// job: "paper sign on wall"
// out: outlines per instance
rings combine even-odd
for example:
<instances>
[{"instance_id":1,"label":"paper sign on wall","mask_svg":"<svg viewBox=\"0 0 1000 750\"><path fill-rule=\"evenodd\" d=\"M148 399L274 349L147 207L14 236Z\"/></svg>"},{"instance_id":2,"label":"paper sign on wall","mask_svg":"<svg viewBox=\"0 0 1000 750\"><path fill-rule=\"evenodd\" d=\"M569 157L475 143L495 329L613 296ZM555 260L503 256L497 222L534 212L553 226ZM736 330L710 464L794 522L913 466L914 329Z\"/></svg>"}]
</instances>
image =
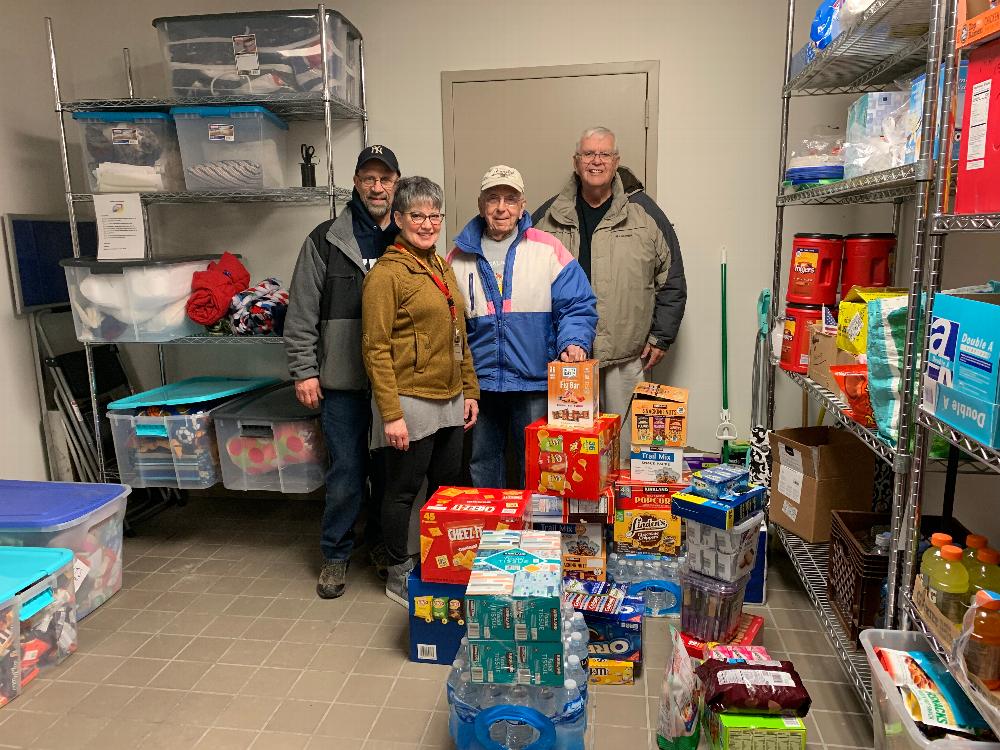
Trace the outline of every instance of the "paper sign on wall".
<instances>
[{"instance_id":1,"label":"paper sign on wall","mask_svg":"<svg viewBox=\"0 0 1000 750\"><path fill-rule=\"evenodd\" d=\"M145 257L145 224L142 210L140 193L128 194L95 194L93 198L98 232L98 260L140 259Z\"/></svg>"}]
</instances>

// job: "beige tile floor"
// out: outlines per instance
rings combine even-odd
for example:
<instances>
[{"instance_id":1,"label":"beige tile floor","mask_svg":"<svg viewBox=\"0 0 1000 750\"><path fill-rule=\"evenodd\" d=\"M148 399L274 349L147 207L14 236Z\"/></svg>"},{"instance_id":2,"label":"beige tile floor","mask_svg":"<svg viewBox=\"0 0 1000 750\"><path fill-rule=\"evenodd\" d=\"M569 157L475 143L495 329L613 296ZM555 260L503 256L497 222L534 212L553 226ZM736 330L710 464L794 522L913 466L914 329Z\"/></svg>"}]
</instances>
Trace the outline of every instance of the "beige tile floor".
<instances>
[{"instance_id":1,"label":"beige tile floor","mask_svg":"<svg viewBox=\"0 0 1000 750\"><path fill-rule=\"evenodd\" d=\"M352 569L347 595L335 601L319 601L314 592L317 558L318 504L274 497L263 500L198 499L143 524L137 537L125 540L126 570L124 590L81 624L78 653L37 680L17 700L0 710L0 747L64 750L151 748L229 750L299 749L424 750L453 747L447 735L446 667L410 663L406 658L406 611L386 599L374 576L359 564ZM811 749L872 747L871 719L863 713L788 561L775 555L771 563L768 606L754 609L766 619L762 640L773 656L794 661L814 700L807 720ZM669 650L665 620L649 620L645 628L645 674L633 687L596 687L591 694L590 749L654 747L659 688Z\"/></svg>"}]
</instances>

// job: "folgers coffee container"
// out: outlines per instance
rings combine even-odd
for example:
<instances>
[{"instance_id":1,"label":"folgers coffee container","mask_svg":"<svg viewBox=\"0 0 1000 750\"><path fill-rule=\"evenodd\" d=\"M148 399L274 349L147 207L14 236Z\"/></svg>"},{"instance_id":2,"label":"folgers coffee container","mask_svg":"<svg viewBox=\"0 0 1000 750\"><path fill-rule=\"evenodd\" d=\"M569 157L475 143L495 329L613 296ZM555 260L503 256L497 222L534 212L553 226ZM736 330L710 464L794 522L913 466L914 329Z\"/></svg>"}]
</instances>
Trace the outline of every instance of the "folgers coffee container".
<instances>
[{"instance_id":1,"label":"folgers coffee container","mask_svg":"<svg viewBox=\"0 0 1000 750\"><path fill-rule=\"evenodd\" d=\"M844 241L842 235L826 234L800 233L794 236L786 301L798 305L832 305L836 303Z\"/></svg>"},{"instance_id":2,"label":"folgers coffee container","mask_svg":"<svg viewBox=\"0 0 1000 750\"><path fill-rule=\"evenodd\" d=\"M891 285L891 261L896 245L896 236L890 233L847 234L844 245L844 255L840 291L841 299L845 298L853 286L870 287L887 287Z\"/></svg>"},{"instance_id":3,"label":"folgers coffee container","mask_svg":"<svg viewBox=\"0 0 1000 750\"><path fill-rule=\"evenodd\" d=\"M809 337L808 322L822 321L822 305L798 305L789 303L786 307L784 328L782 340L780 366L785 370L804 374L808 372L809 358Z\"/></svg>"}]
</instances>

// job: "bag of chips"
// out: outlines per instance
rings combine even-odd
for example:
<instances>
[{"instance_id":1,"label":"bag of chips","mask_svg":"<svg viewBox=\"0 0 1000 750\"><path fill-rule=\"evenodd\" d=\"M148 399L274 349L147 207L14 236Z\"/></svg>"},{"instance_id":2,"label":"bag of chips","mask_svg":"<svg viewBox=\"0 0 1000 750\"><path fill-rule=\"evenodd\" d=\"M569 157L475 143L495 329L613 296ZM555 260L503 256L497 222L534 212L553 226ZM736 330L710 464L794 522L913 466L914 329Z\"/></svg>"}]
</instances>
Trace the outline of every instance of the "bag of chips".
<instances>
[{"instance_id":1,"label":"bag of chips","mask_svg":"<svg viewBox=\"0 0 1000 750\"><path fill-rule=\"evenodd\" d=\"M852 364L850 365L832 365L829 369L845 396L850 408L849 415L853 420L866 427L872 428L876 427L868 386L868 370L866 364Z\"/></svg>"}]
</instances>

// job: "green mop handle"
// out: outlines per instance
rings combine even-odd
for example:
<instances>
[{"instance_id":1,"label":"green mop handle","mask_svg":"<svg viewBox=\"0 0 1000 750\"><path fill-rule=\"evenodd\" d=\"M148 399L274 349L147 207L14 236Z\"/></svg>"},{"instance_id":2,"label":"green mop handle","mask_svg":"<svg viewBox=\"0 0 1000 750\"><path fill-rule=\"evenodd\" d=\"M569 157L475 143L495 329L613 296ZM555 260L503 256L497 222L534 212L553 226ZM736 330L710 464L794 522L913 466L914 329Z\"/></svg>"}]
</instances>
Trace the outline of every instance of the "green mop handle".
<instances>
[{"instance_id":1,"label":"green mop handle","mask_svg":"<svg viewBox=\"0 0 1000 750\"><path fill-rule=\"evenodd\" d=\"M726 248L723 246L721 254L720 274L721 280L721 347L722 369L722 405L723 413L727 414L729 409L728 396L728 353L727 308L727 257ZM721 455L722 463L726 465L729 461L729 440L723 440Z\"/></svg>"}]
</instances>

